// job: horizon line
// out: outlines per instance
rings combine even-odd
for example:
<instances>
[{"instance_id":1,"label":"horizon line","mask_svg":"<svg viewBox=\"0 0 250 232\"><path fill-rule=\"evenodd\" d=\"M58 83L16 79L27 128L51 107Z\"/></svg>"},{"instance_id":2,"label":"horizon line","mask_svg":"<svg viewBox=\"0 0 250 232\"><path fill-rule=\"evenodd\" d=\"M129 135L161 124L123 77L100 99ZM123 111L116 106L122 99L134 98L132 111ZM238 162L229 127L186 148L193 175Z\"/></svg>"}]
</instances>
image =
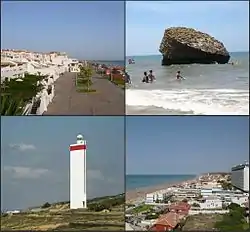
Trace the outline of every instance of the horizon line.
<instances>
[{"instance_id":1,"label":"horizon line","mask_svg":"<svg viewBox=\"0 0 250 232\"><path fill-rule=\"evenodd\" d=\"M126 59L127 57L138 56L159 56L163 54L138 54L140 55L136 54L138 55L126 55ZM229 51L229 53L249 53L249 49L248 51Z\"/></svg>"}]
</instances>

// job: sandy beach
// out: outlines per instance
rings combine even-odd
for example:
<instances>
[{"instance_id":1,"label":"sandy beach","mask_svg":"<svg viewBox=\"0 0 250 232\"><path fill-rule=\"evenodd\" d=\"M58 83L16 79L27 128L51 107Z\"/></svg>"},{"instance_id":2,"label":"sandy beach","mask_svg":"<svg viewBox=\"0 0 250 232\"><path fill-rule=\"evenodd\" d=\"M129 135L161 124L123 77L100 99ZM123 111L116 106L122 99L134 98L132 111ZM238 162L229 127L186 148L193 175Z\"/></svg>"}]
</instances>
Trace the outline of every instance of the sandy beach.
<instances>
[{"instance_id":1,"label":"sandy beach","mask_svg":"<svg viewBox=\"0 0 250 232\"><path fill-rule=\"evenodd\" d=\"M127 191L126 194L126 203L131 203L135 202L140 201L145 198L145 196L146 194L162 190L171 187L179 185L189 184L193 183L197 181L197 178L194 178L192 179L180 182L168 183L163 184L155 186L148 187L142 188L138 188L134 190Z\"/></svg>"}]
</instances>

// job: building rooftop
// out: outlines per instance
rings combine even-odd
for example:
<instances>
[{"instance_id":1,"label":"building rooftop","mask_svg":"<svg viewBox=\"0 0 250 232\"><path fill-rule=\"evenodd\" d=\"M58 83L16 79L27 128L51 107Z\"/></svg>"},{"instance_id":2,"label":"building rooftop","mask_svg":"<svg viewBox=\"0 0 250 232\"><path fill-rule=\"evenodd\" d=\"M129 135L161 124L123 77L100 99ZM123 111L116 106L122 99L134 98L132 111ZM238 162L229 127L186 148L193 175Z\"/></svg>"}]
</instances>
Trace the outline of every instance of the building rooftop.
<instances>
[{"instance_id":1,"label":"building rooftop","mask_svg":"<svg viewBox=\"0 0 250 232\"><path fill-rule=\"evenodd\" d=\"M155 225L171 226L172 228L176 227L176 226L179 222L180 221L179 216L177 213L173 212L169 212L169 213L163 215L159 218L158 219L154 224Z\"/></svg>"},{"instance_id":2,"label":"building rooftop","mask_svg":"<svg viewBox=\"0 0 250 232\"><path fill-rule=\"evenodd\" d=\"M249 167L249 162L246 161L244 164L240 164L235 166L233 166L231 170L234 171L244 169L245 167Z\"/></svg>"}]
</instances>

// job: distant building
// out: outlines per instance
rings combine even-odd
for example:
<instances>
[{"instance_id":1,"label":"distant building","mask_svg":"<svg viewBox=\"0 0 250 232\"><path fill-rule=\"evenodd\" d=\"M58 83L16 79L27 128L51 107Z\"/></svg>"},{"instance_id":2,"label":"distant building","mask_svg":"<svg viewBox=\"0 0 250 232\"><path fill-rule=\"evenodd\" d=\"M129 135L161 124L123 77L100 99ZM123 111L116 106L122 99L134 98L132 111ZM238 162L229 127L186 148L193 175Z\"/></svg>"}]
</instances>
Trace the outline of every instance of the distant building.
<instances>
[{"instance_id":1,"label":"distant building","mask_svg":"<svg viewBox=\"0 0 250 232\"><path fill-rule=\"evenodd\" d=\"M200 203L199 204L201 209L221 209L222 207L222 200L216 197L209 196L211 197L207 197L204 202Z\"/></svg>"},{"instance_id":2,"label":"distant building","mask_svg":"<svg viewBox=\"0 0 250 232\"><path fill-rule=\"evenodd\" d=\"M213 195L213 193L212 189L201 189L201 191L200 192L202 197L205 197Z\"/></svg>"},{"instance_id":3,"label":"distant building","mask_svg":"<svg viewBox=\"0 0 250 232\"><path fill-rule=\"evenodd\" d=\"M174 203L170 205L169 209L172 213L173 212L180 214L187 215L191 207L188 203L184 202L177 202L179 203Z\"/></svg>"},{"instance_id":4,"label":"distant building","mask_svg":"<svg viewBox=\"0 0 250 232\"><path fill-rule=\"evenodd\" d=\"M78 60L76 59L71 59L71 62L69 64L69 72L80 72L80 64Z\"/></svg>"},{"instance_id":5,"label":"distant building","mask_svg":"<svg viewBox=\"0 0 250 232\"><path fill-rule=\"evenodd\" d=\"M241 190L245 191L249 191L249 163L247 162L244 164L242 164L232 167L231 172L231 182L233 186Z\"/></svg>"},{"instance_id":6,"label":"distant building","mask_svg":"<svg viewBox=\"0 0 250 232\"><path fill-rule=\"evenodd\" d=\"M20 213L20 210L11 210L13 211L8 211L5 213L10 214L16 214Z\"/></svg>"},{"instance_id":7,"label":"distant building","mask_svg":"<svg viewBox=\"0 0 250 232\"><path fill-rule=\"evenodd\" d=\"M234 203L235 203L241 206L242 207L244 207L248 202L248 196L243 196L239 197L231 197L231 202Z\"/></svg>"},{"instance_id":8,"label":"distant building","mask_svg":"<svg viewBox=\"0 0 250 232\"><path fill-rule=\"evenodd\" d=\"M163 201L167 195L166 193L160 193L154 192L156 193L152 193L146 194L146 203L153 203L157 201Z\"/></svg>"}]
</instances>

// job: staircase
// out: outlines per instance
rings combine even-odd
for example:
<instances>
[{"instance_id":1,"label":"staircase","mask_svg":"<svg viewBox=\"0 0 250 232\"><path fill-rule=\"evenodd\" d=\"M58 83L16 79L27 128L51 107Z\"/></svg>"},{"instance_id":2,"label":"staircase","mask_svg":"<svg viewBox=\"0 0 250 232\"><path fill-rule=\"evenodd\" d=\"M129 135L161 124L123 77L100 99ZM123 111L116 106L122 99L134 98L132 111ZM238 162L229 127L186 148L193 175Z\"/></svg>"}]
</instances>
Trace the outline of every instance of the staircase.
<instances>
[{"instance_id":1,"label":"staircase","mask_svg":"<svg viewBox=\"0 0 250 232\"><path fill-rule=\"evenodd\" d=\"M30 114L31 115L36 115L37 113L37 109L40 107L41 99L39 99L35 101L34 102L31 109Z\"/></svg>"}]
</instances>

